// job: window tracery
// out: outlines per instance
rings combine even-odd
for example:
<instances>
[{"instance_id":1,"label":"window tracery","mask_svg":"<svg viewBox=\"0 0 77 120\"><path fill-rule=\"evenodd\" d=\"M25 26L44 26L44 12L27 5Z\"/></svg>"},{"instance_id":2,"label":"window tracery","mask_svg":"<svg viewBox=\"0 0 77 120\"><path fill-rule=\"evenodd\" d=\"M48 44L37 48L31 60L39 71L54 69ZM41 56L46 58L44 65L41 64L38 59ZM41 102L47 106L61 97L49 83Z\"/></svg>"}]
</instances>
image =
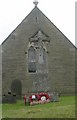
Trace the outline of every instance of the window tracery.
<instances>
[{"instance_id":1,"label":"window tracery","mask_svg":"<svg viewBox=\"0 0 77 120\"><path fill-rule=\"evenodd\" d=\"M28 71L31 72L39 72L37 73L42 72L47 72L47 56L46 47L44 42L49 42L49 39L47 35L45 34L44 34L41 30L37 31L37 33L29 39L29 45L34 45L29 47L31 48L28 49Z\"/></svg>"}]
</instances>

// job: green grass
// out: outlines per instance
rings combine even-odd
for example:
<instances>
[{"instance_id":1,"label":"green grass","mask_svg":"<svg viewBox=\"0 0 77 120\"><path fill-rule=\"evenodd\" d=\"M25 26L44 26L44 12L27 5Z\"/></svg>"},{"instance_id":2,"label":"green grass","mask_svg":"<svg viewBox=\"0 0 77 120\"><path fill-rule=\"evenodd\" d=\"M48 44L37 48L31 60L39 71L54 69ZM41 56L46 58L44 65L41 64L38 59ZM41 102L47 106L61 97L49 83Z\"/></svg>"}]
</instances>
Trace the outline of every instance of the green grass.
<instances>
[{"instance_id":1,"label":"green grass","mask_svg":"<svg viewBox=\"0 0 77 120\"><path fill-rule=\"evenodd\" d=\"M0 103L0 120L2 117L2 105Z\"/></svg>"},{"instance_id":2,"label":"green grass","mask_svg":"<svg viewBox=\"0 0 77 120\"><path fill-rule=\"evenodd\" d=\"M23 100L19 101L15 104L3 104L2 107L2 114L3 118L8 118L6 117L11 118L75 118L75 97L73 96L63 96L65 97L60 97L60 101L58 102L52 102L50 103L37 105L31 106L26 105L25 107L24 102Z\"/></svg>"}]
</instances>

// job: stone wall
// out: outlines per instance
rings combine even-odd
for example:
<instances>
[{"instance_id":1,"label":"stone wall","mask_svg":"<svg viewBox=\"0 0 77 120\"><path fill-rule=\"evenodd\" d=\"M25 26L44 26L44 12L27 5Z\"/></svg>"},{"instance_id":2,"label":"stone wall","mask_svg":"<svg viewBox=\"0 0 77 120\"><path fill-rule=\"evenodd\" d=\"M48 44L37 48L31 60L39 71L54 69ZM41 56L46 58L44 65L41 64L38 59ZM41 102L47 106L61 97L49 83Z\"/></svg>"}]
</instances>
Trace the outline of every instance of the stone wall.
<instances>
[{"instance_id":1,"label":"stone wall","mask_svg":"<svg viewBox=\"0 0 77 120\"><path fill-rule=\"evenodd\" d=\"M56 91L63 94L68 93L68 94L72 93L71 94L75 92L75 51L76 49L72 44L47 17L36 7L31 11L31 12L22 22L9 36L3 43L2 46L2 90L5 94L11 89L11 85L14 80L18 80L21 81L22 89L22 94L27 94L27 93L43 91L47 91L51 92ZM36 33L39 29L41 30L49 36L50 40L50 42L48 43L46 43L47 52L48 66L48 72L47 74L29 73L28 70L28 52L29 38ZM37 20L36 22L36 18L37 16ZM45 76L45 80L44 78Z\"/></svg>"}]
</instances>

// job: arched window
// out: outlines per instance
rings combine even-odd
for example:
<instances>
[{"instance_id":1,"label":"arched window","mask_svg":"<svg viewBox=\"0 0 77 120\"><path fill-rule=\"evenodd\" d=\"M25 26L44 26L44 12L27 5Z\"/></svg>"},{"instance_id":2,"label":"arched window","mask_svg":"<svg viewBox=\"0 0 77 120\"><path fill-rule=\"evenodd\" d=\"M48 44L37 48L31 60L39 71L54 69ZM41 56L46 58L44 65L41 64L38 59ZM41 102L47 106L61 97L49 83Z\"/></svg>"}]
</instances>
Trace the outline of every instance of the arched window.
<instances>
[{"instance_id":1,"label":"arched window","mask_svg":"<svg viewBox=\"0 0 77 120\"><path fill-rule=\"evenodd\" d=\"M28 71L31 72L36 72L36 52L33 46L31 46L28 51Z\"/></svg>"}]
</instances>

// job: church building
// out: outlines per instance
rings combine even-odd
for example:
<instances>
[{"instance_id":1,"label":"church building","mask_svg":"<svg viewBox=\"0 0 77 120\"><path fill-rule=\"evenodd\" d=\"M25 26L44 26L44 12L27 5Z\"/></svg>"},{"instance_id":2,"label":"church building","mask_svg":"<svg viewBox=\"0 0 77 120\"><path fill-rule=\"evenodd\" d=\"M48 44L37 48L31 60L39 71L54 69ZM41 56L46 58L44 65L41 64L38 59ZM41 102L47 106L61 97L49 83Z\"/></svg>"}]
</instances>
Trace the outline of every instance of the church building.
<instances>
[{"instance_id":1,"label":"church building","mask_svg":"<svg viewBox=\"0 0 77 120\"><path fill-rule=\"evenodd\" d=\"M44 15L41 10L37 7L38 3L36 0L35 3L34 1L35 6L33 9L26 17L17 27L6 39L2 44L2 90L3 94L7 94L9 90L10 90L18 95L30 94L33 93L46 92L51 93L55 91L56 92L63 94L74 94L75 92L75 52L76 48L61 31Z\"/></svg>"}]
</instances>

